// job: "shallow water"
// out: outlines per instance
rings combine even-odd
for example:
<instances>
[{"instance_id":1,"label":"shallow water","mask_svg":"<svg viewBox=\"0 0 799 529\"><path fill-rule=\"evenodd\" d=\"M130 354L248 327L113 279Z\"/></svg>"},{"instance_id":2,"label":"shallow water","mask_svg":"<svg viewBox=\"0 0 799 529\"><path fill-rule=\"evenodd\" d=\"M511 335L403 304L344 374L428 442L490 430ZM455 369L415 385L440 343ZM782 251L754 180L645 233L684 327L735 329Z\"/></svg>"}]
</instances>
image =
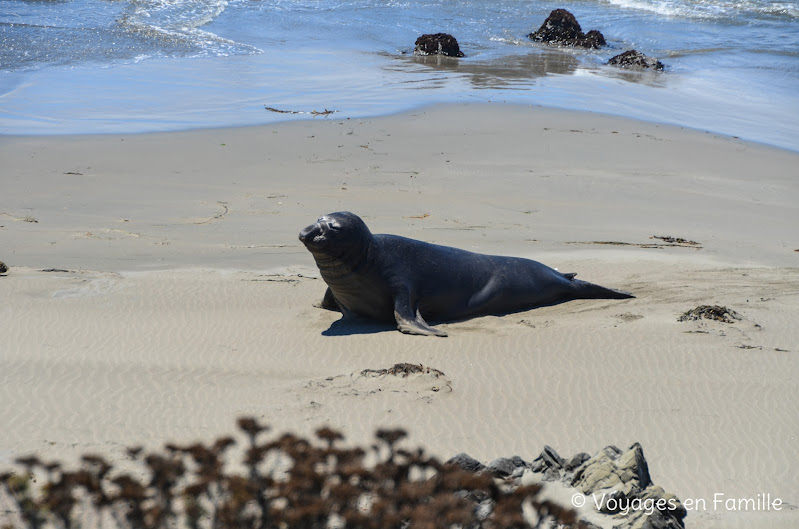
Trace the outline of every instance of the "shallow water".
<instances>
[{"instance_id":1,"label":"shallow water","mask_svg":"<svg viewBox=\"0 0 799 529\"><path fill-rule=\"evenodd\" d=\"M0 133L39 134L133 132L266 123L274 121L308 118L310 114L278 114L263 107L302 111L338 110L337 116L356 117L393 113L433 102L502 101L604 112L714 131L799 150L799 3L762 0L586 0L561 3L524 0L426 0L414 1L348 0L5 0L0 3ZM565 7L576 15L584 30L600 29L610 45L600 50L559 49L531 42L527 37L555 7ZM466 58L416 58L410 52L418 35L442 30L456 35ZM631 47L660 59L668 66L666 72L628 72L604 65L608 58Z\"/></svg>"}]
</instances>

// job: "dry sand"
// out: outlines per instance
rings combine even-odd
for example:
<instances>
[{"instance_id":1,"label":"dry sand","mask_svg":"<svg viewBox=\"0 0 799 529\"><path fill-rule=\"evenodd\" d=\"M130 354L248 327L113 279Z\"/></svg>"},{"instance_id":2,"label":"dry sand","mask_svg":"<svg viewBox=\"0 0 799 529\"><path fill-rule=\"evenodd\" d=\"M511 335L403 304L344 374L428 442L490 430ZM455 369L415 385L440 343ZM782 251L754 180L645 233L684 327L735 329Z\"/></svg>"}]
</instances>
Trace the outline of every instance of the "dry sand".
<instances>
[{"instance_id":1,"label":"dry sand","mask_svg":"<svg viewBox=\"0 0 799 529\"><path fill-rule=\"evenodd\" d=\"M795 528L799 521L799 154L705 133L591 114L502 105L448 105L377 119L326 118L271 126L161 134L1 138L0 257L11 269L0 281L0 467L32 451L46 459L68 458L91 450L120 460L124 446L205 439L232 432L235 417L252 413L278 429L307 433L325 423L343 430L351 442L364 442L380 426L405 426L411 433L409 445L422 445L443 458L463 451L483 461L517 454L530 461L549 443L564 456L642 442L654 481L684 500L697 501L685 522L690 528ZM339 327L336 314L315 307L325 290L310 255L299 243L296 233L322 213L347 209L362 215L374 232L389 232L477 251L530 257L593 282L634 292L637 299L576 301L516 314L441 325L450 338L405 336L386 326ZM725 304L743 317L734 323L676 321L681 313L702 304ZM420 363L441 370L445 376L365 377L359 372L400 362ZM765 493L783 501L781 511L735 512L712 500L754 498ZM680 237L700 244L671 245L652 236Z\"/></svg>"}]
</instances>

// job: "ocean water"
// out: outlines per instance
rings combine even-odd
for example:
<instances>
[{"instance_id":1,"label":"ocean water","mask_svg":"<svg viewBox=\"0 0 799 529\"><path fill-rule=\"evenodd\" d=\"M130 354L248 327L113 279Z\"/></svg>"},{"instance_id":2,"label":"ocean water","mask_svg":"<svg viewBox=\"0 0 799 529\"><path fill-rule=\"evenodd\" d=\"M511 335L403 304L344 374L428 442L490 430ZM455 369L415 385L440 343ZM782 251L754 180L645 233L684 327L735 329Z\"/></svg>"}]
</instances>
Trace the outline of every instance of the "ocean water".
<instances>
[{"instance_id":1,"label":"ocean water","mask_svg":"<svg viewBox=\"0 0 799 529\"><path fill-rule=\"evenodd\" d=\"M508 102L595 111L696 128L799 150L799 1L745 0L575 0L560 2L533 0L0 0L0 134L123 133L256 124L293 119L327 119L310 113L335 109L337 117L378 116L438 102ZM599 29L609 43L601 50L558 48L530 41L525 35L538 28L552 9L563 7L574 13L584 30ZM447 31L457 38L466 58L415 57L410 53L419 34ZM633 48L660 59L667 66L664 72L631 72L604 65L611 56ZM303 113L275 113L264 107Z\"/></svg>"}]
</instances>

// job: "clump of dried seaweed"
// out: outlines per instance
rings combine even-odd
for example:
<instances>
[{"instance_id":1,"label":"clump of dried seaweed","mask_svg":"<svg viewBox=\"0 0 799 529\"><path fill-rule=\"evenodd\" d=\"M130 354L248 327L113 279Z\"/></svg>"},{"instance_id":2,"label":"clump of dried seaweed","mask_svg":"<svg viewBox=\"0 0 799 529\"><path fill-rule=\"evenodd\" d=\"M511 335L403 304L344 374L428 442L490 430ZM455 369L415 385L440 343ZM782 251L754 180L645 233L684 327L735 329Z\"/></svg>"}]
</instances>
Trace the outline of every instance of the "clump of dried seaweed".
<instances>
[{"instance_id":1,"label":"clump of dried seaweed","mask_svg":"<svg viewBox=\"0 0 799 529\"><path fill-rule=\"evenodd\" d=\"M677 321L696 321L702 319L706 319L718 321L726 323L732 323L736 320L741 320L740 315L733 310L719 305L701 305L682 314Z\"/></svg>"},{"instance_id":2,"label":"clump of dried seaweed","mask_svg":"<svg viewBox=\"0 0 799 529\"><path fill-rule=\"evenodd\" d=\"M5 514L0 514L0 527L37 529L46 528L96 527L127 529L164 529L183 526L193 529L309 529L334 527L352 529L533 528L547 524L564 528L585 528L573 512L538 497L540 486L513 486L489 473L475 474L427 455L422 448L410 451L397 446L408 435L401 429L377 430L375 444L369 448L341 448L342 433L330 428L319 428L316 442L289 433L265 440L269 428L251 416L237 420L245 440L240 474L230 471L225 457L238 442L234 437L223 437L210 444L166 445L163 451L148 453L135 446L127 451L137 470L123 472L98 455L84 455L80 470L67 470L60 462L47 463L35 457L18 458L19 470L0 474L0 504Z\"/></svg>"},{"instance_id":3,"label":"clump of dried seaweed","mask_svg":"<svg viewBox=\"0 0 799 529\"><path fill-rule=\"evenodd\" d=\"M701 243L694 241L679 237L665 236L658 236L656 235L649 238L654 239L658 239L671 244L678 245L682 245L697 246Z\"/></svg>"},{"instance_id":4,"label":"clump of dried seaweed","mask_svg":"<svg viewBox=\"0 0 799 529\"><path fill-rule=\"evenodd\" d=\"M361 373L362 376L383 376L387 375L400 376L404 378L412 374L432 374L436 376L442 376L445 374L437 369L425 366L421 364L402 363L398 363L390 368L384 369L364 369Z\"/></svg>"}]
</instances>

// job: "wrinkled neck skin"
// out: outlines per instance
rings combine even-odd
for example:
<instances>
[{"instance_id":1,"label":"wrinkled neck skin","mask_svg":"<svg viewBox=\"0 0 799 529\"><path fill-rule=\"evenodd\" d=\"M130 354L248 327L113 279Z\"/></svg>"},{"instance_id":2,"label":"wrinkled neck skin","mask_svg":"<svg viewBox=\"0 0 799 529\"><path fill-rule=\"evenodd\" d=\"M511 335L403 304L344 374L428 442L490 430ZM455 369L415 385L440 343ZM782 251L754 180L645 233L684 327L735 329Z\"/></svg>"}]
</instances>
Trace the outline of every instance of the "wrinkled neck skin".
<instances>
[{"instance_id":1,"label":"wrinkled neck skin","mask_svg":"<svg viewBox=\"0 0 799 529\"><path fill-rule=\"evenodd\" d=\"M370 254L373 250L374 243L371 233L367 233L358 244L352 244L345 248L336 247L327 249L309 249L321 273L322 277L337 297L350 292L356 284L363 283L363 279L371 275L369 270Z\"/></svg>"}]
</instances>

